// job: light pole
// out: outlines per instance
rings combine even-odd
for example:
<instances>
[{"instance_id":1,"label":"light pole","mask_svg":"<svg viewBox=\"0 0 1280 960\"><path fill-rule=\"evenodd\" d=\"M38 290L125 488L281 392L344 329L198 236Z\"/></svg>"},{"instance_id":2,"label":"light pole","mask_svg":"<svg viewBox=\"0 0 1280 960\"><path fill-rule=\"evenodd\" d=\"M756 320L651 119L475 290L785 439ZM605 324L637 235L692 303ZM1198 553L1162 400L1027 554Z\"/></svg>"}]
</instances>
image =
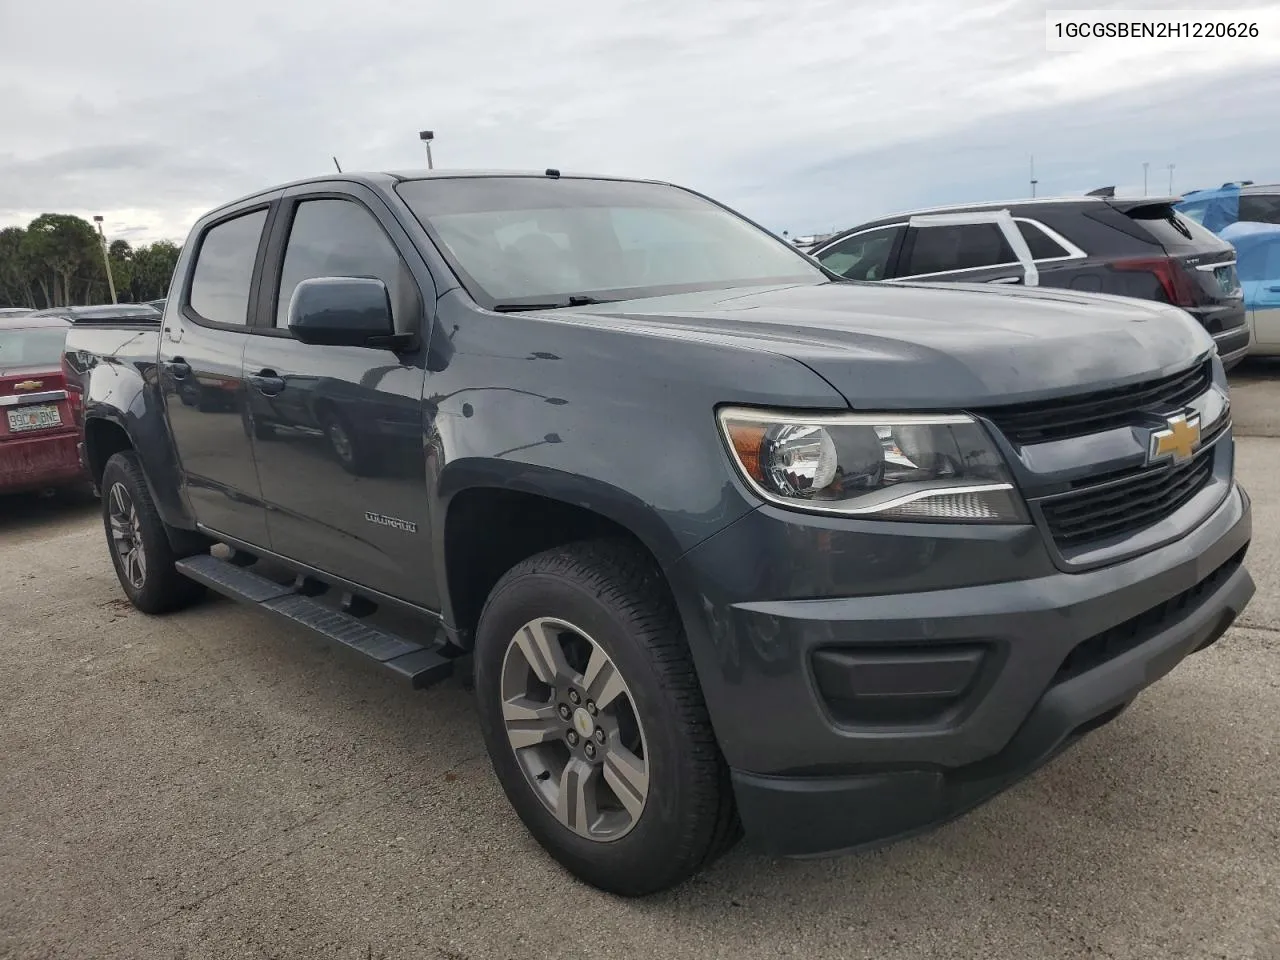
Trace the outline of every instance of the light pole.
<instances>
[{"instance_id":1,"label":"light pole","mask_svg":"<svg viewBox=\"0 0 1280 960\"><path fill-rule=\"evenodd\" d=\"M430 130L424 130L419 133L420 140L424 143L426 150L429 169L433 169L433 162L432 157L431 142L434 138L434 133Z\"/></svg>"},{"instance_id":2,"label":"light pole","mask_svg":"<svg viewBox=\"0 0 1280 960\"><path fill-rule=\"evenodd\" d=\"M1144 197L1148 196L1148 172L1149 162L1142 162L1143 174L1143 195Z\"/></svg>"},{"instance_id":3,"label":"light pole","mask_svg":"<svg viewBox=\"0 0 1280 960\"><path fill-rule=\"evenodd\" d=\"M1172 163L1168 164L1169 178L1169 194L1173 196L1173 173L1175 165Z\"/></svg>"},{"instance_id":4,"label":"light pole","mask_svg":"<svg viewBox=\"0 0 1280 960\"><path fill-rule=\"evenodd\" d=\"M1036 198L1036 189L1038 182L1035 176L1034 161L1034 156L1030 156L1030 183L1031 197Z\"/></svg>"},{"instance_id":5,"label":"light pole","mask_svg":"<svg viewBox=\"0 0 1280 960\"><path fill-rule=\"evenodd\" d=\"M103 217L100 215L95 215L93 219L97 226L100 238L105 267L107 275L111 297L112 305L117 304L117 299L113 276L109 256L108 246L103 228Z\"/></svg>"}]
</instances>

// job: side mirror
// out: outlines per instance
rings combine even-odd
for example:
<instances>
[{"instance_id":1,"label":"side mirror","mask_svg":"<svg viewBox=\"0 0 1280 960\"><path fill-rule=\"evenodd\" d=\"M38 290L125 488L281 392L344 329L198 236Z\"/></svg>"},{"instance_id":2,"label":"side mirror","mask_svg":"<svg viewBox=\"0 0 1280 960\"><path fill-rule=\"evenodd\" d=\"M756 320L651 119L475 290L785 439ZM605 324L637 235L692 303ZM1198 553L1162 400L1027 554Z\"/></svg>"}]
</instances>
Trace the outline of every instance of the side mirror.
<instances>
[{"instance_id":1,"label":"side mirror","mask_svg":"<svg viewBox=\"0 0 1280 960\"><path fill-rule=\"evenodd\" d=\"M288 329L295 339L308 344L358 346L387 346L395 337L389 297L386 285L379 279L348 277L322 277L303 280L296 287L291 298L288 313Z\"/></svg>"}]
</instances>

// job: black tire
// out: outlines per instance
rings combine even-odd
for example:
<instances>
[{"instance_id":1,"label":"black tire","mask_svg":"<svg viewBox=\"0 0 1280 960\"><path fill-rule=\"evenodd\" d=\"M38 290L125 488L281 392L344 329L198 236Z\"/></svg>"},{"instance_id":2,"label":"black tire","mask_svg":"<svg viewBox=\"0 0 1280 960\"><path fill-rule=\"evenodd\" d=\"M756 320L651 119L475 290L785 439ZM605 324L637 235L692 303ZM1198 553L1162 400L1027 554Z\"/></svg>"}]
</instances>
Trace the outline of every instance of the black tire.
<instances>
[{"instance_id":1,"label":"black tire","mask_svg":"<svg viewBox=\"0 0 1280 960\"><path fill-rule=\"evenodd\" d=\"M587 541L553 549L523 561L505 574L491 592L478 624L475 653L475 684L481 728L496 774L513 807L531 833L558 862L587 884L622 896L641 896L665 890L689 878L734 844L740 833L726 765L718 748L680 620L661 573L641 550L620 541ZM587 838L564 826L533 788L511 746L503 719L501 675L508 645L522 626L539 617L557 618L583 628L613 662L628 688L645 735L645 752L649 765L648 800L628 833L607 842Z\"/></svg>"},{"instance_id":2,"label":"black tire","mask_svg":"<svg viewBox=\"0 0 1280 960\"><path fill-rule=\"evenodd\" d=\"M185 577L175 570L176 555L170 542L166 526L158 514L148 489L136 452L126 451L113 455L106 464L101 483L103 520L111 558L122 587L132 604L144 613L159 614L187 607L199 599L205 592L204 586ZM125 562L112 531L112 505L118 505L113 495L116 485L122 487L136 516L135 539L140 542L145 560L145 571L137 584L125 569Z\"/></svg>"}]
</instances>

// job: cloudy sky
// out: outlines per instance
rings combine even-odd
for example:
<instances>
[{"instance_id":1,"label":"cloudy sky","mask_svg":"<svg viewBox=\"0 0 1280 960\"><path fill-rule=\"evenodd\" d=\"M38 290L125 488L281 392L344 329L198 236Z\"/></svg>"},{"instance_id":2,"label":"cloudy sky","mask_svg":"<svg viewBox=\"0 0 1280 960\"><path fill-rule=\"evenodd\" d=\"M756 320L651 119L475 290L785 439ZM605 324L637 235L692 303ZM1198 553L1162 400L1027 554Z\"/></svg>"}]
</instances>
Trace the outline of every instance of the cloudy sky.
<instances>
[{"instance_id":1,"label":"cloudy sky","mask_svg":"<svg viewBox=\"0 0 1280 960\"><path fill-rule=\"evenodd\" d=\"M1077 52L1046 52L1045 12L1060 7L1280 9L1278 2L1044 2L1040 0L481 0L343 0L0 0L0 227L48 211L104 214L113 237L181 239L197 213L247 191L332 169L332 154L348 169L407 169L426 165L417 130L433 128L438 166L573 170L671 179L708 192L778 231L813 233L919 204L1026 196L1029 156L1034 153L1041 194L1077 192L1108 184L1140 191L1143 161L1150 163L1152 191L1167 189L1171 162L1176 191L1235 179L1280 180L1280 37L1169 52L1143 43Z\"/></svg>"}]
</instances>

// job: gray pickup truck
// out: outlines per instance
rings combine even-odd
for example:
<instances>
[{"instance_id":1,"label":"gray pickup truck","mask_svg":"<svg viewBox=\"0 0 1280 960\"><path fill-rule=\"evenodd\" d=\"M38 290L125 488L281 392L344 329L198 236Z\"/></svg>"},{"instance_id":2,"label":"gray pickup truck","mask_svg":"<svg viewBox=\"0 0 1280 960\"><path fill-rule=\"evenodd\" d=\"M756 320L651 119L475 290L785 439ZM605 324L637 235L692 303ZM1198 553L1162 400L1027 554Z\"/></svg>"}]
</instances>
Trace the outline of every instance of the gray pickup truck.
<instances>
[{"instance_id":1,"label":"gray pickup truck","mask_svg":"<svg viewBox=\"0 0 1280 960\"><path fill-rule=\"evenodd\" d=\"M326 637L422 687L458 671L474 680L480 726L496 775L526 827L570 872L602 889L638 896L680 883L745 834L764 850L795 857L853 849L920 831L982 803L1121 711L1148 685L1223 634L1255 590L1243 563L1251 532L1249 498L1236 482L1228 389L1211 337L1177 307L1069 291L841 281L779 239L712 201L674 185L546 174L346 174L265 190L201 217L186 243L160 320L77 322L68 337L63 364L82 424L82 458L101 491L107 544L125 594L146 614L181 609L210 588Z\"/></svg>"}]
</instances>

